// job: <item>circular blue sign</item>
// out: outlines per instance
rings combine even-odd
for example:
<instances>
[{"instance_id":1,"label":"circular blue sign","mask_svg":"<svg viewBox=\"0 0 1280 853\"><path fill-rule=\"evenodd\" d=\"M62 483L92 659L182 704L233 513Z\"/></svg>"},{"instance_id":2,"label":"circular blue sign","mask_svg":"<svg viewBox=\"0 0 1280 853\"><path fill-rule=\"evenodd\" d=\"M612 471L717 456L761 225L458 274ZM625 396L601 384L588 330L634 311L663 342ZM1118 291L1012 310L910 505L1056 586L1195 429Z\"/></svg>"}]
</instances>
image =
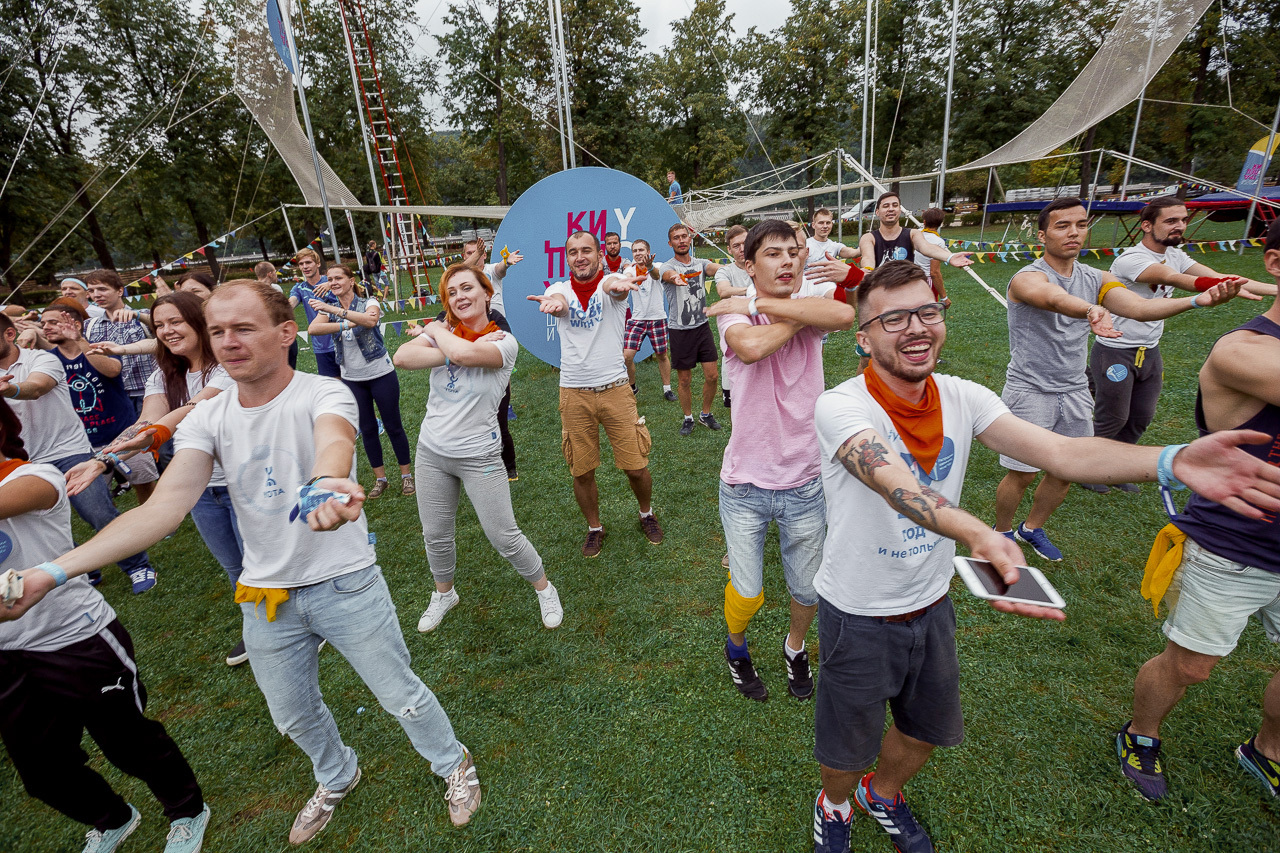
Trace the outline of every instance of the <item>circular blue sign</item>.
<instances>
[{"instance_id":1,"label":"circular blue sign","mask_svg":"<svg viewBox=\"0 0 1280 853\"><path fill-rule=\"evenodd\" d=\"M655 261L671 260L673 253L667 242L667 229L680 221L675 212L661 194L637 178L621 171L586 166L557 173L538 182L518 198L501 224L493 242L491 262L499 263L503 248L523 253L523 262L510 267L503 281L503 301L513 334L528 351L541 360L558 368L560 363L560 345L556 318L539 312L537 304L526 299L531 295L541 295L549 285L571 278L565 259L564 244L569 235L580 230L592 232L603 244L605 232L618 232L622 243L622 257L629 263L631 240L648 240ZM651 350L647 341L637 357L639 361Z\"/></svg>"},{"instance_id":2,"label":"circular blue sign","mask_svg":"<svg viewBox=\"0 0 1280 853\"><path fill-rule=\"evenodd\" d=\"M7 559L13 551L14 545L12 539L4 532L0 530L0 563Z\"/></svg>"},{"instance_id":3,"label":"circular blue sign","mask_svg":"<svg viewBox=\"0 0 1280 853\"><path fill-rule=\"evenodd\" d=\"M1125 365L1119 364L1113 364L1106 370L1106 375L1109 380L1113 382L1123 382L1127 377L1128 373L1128 369Z\"/></svg>"}]
</instances>

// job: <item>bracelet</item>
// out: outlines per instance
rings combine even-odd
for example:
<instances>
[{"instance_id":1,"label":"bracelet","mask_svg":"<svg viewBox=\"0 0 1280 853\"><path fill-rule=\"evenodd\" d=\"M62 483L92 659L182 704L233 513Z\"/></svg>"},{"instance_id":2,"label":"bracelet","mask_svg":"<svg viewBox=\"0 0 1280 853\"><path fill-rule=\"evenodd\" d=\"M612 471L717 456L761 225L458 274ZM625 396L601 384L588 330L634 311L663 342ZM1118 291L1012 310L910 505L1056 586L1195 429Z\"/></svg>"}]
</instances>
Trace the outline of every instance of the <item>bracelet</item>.
<instances>
[{"instance_id":1,"label":"bracelet","mask_svg":"<svg viewBox=\"0 0 1280 853\"><path fill-rule=\"evenodd\" d=\"M1191 301L1191 310L1198 308L1208 307L1198 302L1198 296L1190 297Z\"/></svg>"},{"instance_id":2,"label":"bracelet","mask_svg":"<svg viewBox=\"0 0 1280 853\"><path fill-rule=\"evenodd\" d=\"M4 395L11 399L19 399L22 390L21 387L21 382L17 382L12 385L13 393Z\"/></svg>"},{"instance_id":3,"label":"bracelet","mask_svg":"<svg viewBox=\"0 0 1280 853\"><path fill-rule=\"evenodd\" d=\"M748 301L748 314L753 317L758 315L757 302L757 297L753 296Z\"/></svg>"},{"instance_id":4,"label":"bracelet","mask_svg":"<svg viewBox=\"0 0 1280 853\"><path fill-rule=\"evenodd\" d=\"M1160 485L1176 491L1188 488L1174 474L1172 468L1172 461L1179 451L1188 446L1187 444L1167 445L1162 450L1158 459L1157 468L1158 481Z\"/></svg>"},{"instance_id":5,"label":"bracelet","mask_svg":"<svg viewBox=\"0 0 1280 853\"><path fill-rule=\"evenodd\" d=\"M956 253L952 252L948 257L944 263L949 266L951 261L954 257Z\"/></svg>"},{"instance_id":6,"label":"bracelet","mask_svg":"<svg viewBox=\"0 0 1280 853\"><path fill-rule=\"evenodd\" d=\"M51 562L44 562L32 568L45 572L54 578L56 587L61 587L67 582L68 577L64 569L55 563Z\"/></svg>"},{"instance_id":7,"label":"bracelet","mask_svg":"<svg viewBox=\"0 0 1280 853\"><path fill-rule=\"evenodd\" d=\"M161 424L151 424L143 428L142 432L151 432L153 435L152 443L147 449L153 452L158 451L161 446L169 441L172 437L172 431L167 427Z\"/></svg>"}]
</instances>

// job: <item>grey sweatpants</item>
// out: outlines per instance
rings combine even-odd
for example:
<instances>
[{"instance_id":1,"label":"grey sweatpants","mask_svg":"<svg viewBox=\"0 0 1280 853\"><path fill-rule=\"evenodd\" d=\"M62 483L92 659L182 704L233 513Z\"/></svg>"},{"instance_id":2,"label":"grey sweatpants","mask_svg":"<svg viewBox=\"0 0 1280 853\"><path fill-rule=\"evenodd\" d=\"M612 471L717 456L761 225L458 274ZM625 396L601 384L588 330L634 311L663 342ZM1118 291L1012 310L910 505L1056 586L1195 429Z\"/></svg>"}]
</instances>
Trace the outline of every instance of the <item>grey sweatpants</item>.
<instances>
[{"instance_id":1,"label":"grey sweatpants","mask_svg":"<svg viewBox=\"0 0 1280 853\"><path fill-rule=\"evenodd\" d=\"M1143 348L1119 348L1095 344L1090 355L1090 373L1094 388L1094 431L1096 436L1136 444L1153 419L1163 382L1163 363L1159 347Z\"/></svg>"},{"instance_id":2,"label":"grey sweatpants","mask_svg":"<svg viewBox=\"0 0 1280 853\"><path fill-rule=\"evenodd\" d=\"M514 516L507 473L498 448L481 457L451 458L436 454L419 442L415 467L418 506L429 567L436 582L452 583L456 567L455 525L460 487L464 486L490 544L528 581L537 582L543 575L543 559L517 525Z\"/></svg>"}]
</instances>

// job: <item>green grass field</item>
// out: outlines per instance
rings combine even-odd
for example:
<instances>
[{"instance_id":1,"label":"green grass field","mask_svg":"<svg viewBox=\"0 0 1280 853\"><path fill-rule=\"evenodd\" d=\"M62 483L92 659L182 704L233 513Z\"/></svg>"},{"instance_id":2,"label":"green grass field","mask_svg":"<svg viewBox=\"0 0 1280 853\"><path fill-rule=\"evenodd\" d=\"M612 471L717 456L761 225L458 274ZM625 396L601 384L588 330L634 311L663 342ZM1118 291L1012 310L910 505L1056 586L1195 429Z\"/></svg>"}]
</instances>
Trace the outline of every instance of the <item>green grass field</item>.
<instances>
[{"instance_id":1,"label":"green grass field","mask_svg":"<svg viewBox=\"0 0 1280 853\"><path fill-rule=\"evenodd\" d=\"M609 534L599 560L578 555L584 530L560 453L556 372L525 353L513 379L520 480L512 486L517 518L542 554L567 610L561 629L542 629L534 593L486 543L469 505L459 512L460 604L430 636L414 630L431 592L415 503L390 491L367 509L417 671L436 692L477 761L485 802L469 827L453 829L442 801L443 786L338 653L328 648L321 657L321 685L345 738L361 757L365 780L309 849L389 851L802 851L811 849L812 801L820 782L813 758L813 708L786 697L779 641L788 617L775 537L766 550L766 603L749 630L758 667L774 698L761 705L739 697L722 660L723 543L715 487L732 416L716 404L726 431L678 437L679 407L662 401L655 365L641 365L639 404L654 436L655 507L667 533L663 546L650 546L637 528L634 499L608 457L600 472L602 514ZM1099 496L1075 488L1049 526L1067 559L1044 569L1068 601L1068 620L1060 626L1005 617L955 587L968 737L963 746L939 751L908 789L916 813L941 851L1256 851L1280 849L1280 809L1236 764L1232 749L1257 728L1262 691L1276 666L1276 653L1255 622L1208 684L1193 688L1164 729L1171 795L1156 806L1140 800L1116 772L1112 733L1127 717L1134 673L1163 643L1159 620L1138 593L1142 565L1164 515L1154 488ZM207 851L284 851L290 822L315 787L308 760L274 729L248 666L228 669L222 658L238 637L240 620L224 575L187 521L174 538L152 549L160 585L136 598L118 570L108 571L102 589L134 637L153 715L164 722L193 765L212 810ZM1172 319L1165 336L1166 390L1147 442L1185 441L1194 435L1195 373L1216 336L1258 312L1258 303L1240 302ZM943 370L1001 389L1008 351L1004 312L973 281L954 269L946 277L954 301ZM79 851L83 829L26 796L11 764L0 750L0 851ZM167 826L146 786L109 766L86 739L93 763L145 816L125 850L160 850ZM989 521L1000 471L994 454L978 446L962 505ZM846 380L856 368L853 334L833 334L826 349L827 385ZM415 435L426 400L426 375L402 374L404 420ZM1218 270L1264 277L1259 250L1205 256ZM889 850L888 840L868 818L854 821L853 850ZM1017 264L987 264L977 269L1001 292Z\"/></svg>"}]
</instances>

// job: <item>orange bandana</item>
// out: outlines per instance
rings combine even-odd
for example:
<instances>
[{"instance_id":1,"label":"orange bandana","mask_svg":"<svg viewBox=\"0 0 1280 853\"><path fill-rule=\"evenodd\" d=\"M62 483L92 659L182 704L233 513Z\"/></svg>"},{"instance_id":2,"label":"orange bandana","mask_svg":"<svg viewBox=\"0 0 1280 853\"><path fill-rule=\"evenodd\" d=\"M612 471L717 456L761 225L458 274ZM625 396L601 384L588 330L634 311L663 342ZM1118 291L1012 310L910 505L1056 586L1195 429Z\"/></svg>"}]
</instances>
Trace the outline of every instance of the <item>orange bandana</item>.
<instances>
[{"instance_id":1,"label":"orange bandana","mask_svg":"<svg viewBox=\"0 0 1280 853\"><path fill-rule=\"evenodd\" d=\"M940 398L935 379L931 374L926 380L924 398L917 404L910 403L899 396L885 384L878 374L872 361L864 373L868 391L889 416L907 448L923 471L931 473L943 446L943 421Z\"/></svg>"},{"instance_id":2,"label":"orange bandana","mask_svg":"<svg viewBox=\"0 0 1280 853\"><path fill-rule=\"evenodd\" d=\"M19 467L28 463L27 461L15 458L7 460L0 465L0 481L2 481L15 471Z\"/></svg>"},{"instance_id":3,"label":"orange bandana","mask_svg":"<svg viewBox=\"0 0 1280 853\"><path fill-rule=\"evenodd\" d=\"M473 342L486 335L496 331L500 331L500 329L494 321L490 321L483 329L477 332L472 330L461 322L453 331L453 334L466 340Z\"/></svg>"}]
</instances>

